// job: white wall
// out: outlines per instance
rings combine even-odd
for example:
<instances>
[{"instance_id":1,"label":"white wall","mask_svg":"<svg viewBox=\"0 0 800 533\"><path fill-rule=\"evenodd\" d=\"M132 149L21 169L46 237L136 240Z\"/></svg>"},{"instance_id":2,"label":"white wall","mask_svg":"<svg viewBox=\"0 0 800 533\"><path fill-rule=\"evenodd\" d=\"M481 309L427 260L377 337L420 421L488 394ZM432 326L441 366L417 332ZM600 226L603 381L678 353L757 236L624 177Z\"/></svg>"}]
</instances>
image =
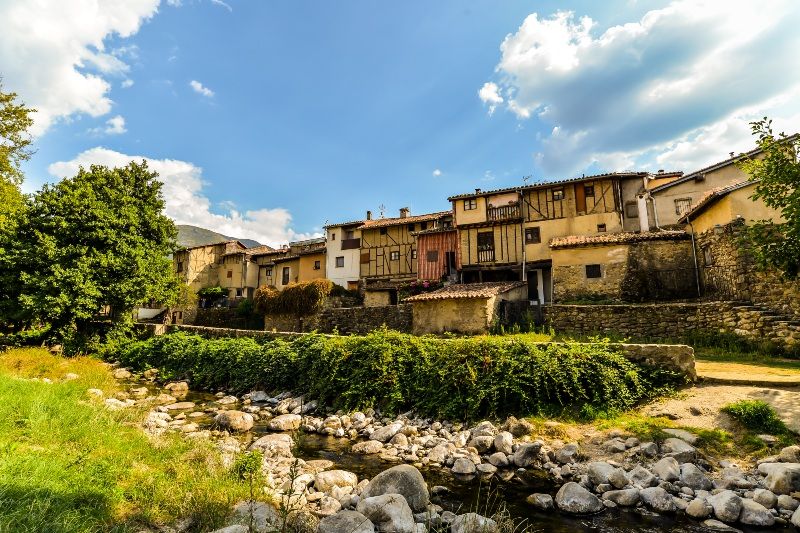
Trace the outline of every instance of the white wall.
<instances>
[{"instance_id":1,"label":"white wall","mask_svg":"<svg viewBox=\"0 0 800 533\"><path fill-rule=\"evenodd\" d=\"M327 278L336 284L347 288L349 282L358 282L360 273L360 248L345 250L341 249L344 232L341 227L329 227L326 231L326 270ZM336 267L336 257L344 257L344 267ZM360 238L360 231L355 230L355 238Z\"/></svg>"}]
</instances>

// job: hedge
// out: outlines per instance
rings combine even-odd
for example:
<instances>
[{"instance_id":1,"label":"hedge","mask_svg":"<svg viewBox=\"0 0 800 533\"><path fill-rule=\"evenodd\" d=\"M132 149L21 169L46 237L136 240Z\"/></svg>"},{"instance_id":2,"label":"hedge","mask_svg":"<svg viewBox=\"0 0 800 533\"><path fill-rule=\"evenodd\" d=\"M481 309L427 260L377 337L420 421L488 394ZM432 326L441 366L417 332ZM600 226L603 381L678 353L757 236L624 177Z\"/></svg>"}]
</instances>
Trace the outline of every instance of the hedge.
<instances>
[{"instance_id":1,"label":"hedge","mask_svg":"<svg viewBox=\"0 0 800 533\"><path fill-rule=\"evenodd\" d=\"M421 414L466 420L488 415L553 413L553 409L591 407L594 412L627 409L652 396L662 387L679 379L675 373L636 365L605 343L558 343L543 345L527 341L523 338L481 337L451 339L415 336L382 330L363 336L334 337L310 334L287 340L279 338L233 338L211 339L180 332L131 343L108 354L123 365L139 370L158 368L163 379L188 379L193 388L226 390L240 393L256 390L301 392L327 406L347 410L377 407L389 414L412 409Z\"/></svg>"}]
</instances>

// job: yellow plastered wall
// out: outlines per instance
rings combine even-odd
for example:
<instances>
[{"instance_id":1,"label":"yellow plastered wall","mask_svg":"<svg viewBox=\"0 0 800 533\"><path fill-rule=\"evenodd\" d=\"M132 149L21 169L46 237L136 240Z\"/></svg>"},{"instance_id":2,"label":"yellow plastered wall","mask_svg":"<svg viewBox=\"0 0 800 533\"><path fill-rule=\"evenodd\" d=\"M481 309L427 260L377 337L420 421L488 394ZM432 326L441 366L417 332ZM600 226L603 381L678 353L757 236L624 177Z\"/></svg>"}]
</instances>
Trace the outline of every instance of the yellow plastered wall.
<instances>
[{"instance_id":1,"label":"yellow plastered wall","mask_svg":"<svg viewBox=\"0 0 800 533\"><path fill-rule=\"evenodd\" d=\"M291 283L299 281L299 270L300 262L298 258L290 260L283 261L276 264L273 268L273 275L274 285L277 289L281 290ZM289 268L289 278L287 283L283 284L283 273L285 268Z\"/></svg>"},{"instance_id":2,"label":"yellow plastered wall","mask_svg":"<svg viewBox=\"0 0 800 533\"><path fill-rule=\"evenodd\" d=\"M324 252L309 254L300 256L299 261L299 277L298 281L302 282L326 277L326 256ZM314 268L317 261L319 266L320 267Z\"/></svg>"},{"instance_id":3,"label":"yellow plastered wall","mask_svg":"<svg viewBox=\"0 0 800 533\"><path fill-rule=\"evenodd\" d=\"M738 214L748 223L761 220L770 220L776 223L780 223L784 221L779 211L766 206L762 200L753 200L751 197L755 189L754 184L729 193L704 209L692 221L692 226L696 234L700 234L718 225L725 225L736 219Z\"/></svg>"},{"instance_id":4,"label":"yellow plastered wall","mask_svg":"<svg viewBox=\"0 0 800 533\"><path fill-rule=\"evenodd\" d=\"M380 228L361 229L361 247L360 252L363 256L368 257L368 261L360 260L360 273L362 278L410 279L416 277L417 268L416 249L416 240L406 224L385 227L386 233L381 235ZM398 259L392 260L392 252L398 252Z\"/></svg>"}]
</instances>

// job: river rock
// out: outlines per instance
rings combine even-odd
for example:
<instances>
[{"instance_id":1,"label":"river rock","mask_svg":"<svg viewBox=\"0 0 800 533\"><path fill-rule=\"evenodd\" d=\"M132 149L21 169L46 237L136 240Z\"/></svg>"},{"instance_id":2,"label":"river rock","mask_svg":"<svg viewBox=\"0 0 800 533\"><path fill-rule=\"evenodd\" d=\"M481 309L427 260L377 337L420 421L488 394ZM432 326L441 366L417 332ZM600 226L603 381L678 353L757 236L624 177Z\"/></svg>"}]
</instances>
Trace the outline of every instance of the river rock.
<instances>
[{"instance_id":1,"label":"river rock","mask_svg":"<svg viewBox=\"0 0 800 533\"><path fill-rule=\"evenodd\" d=\"M116 379L120 380L127 379L131 378L132 376L131 372L124 368L118 368L113 371L112 376Z\"/></svg>"},{"instance_id":2,"label":"river rock","mask_svg":"<svg viewBox=\"0 0 800 533\"><path fill-rule=\"evenodd\" d=\"M269 434L261 437L255 441L250 445L249 449L261 451L267 457L292 457L292 448L294 443L290 435L286 434Z\"/></svg>"},{"instance_id":3,"label":"river rock","mask_svg":"<svg viewBox=\"0 0 800 533\"><path fill-rule=\"evenodd\" d=\"M788 495L779 495L777 498L777 508L781 510L785 510L794 511L800 507L800 501Z\"/></svg>"},{"instance_id":4,"label":"river rock","mask_svg":"<svg viewBox=\"0 0 800 533\"><path fill-rule=\"evenodd\" d=\"M474 463L469 459L465 458L457 458L454 462L452 469L453 474L470 475L476 473L476 467Z\"/></svg>"},{"instance_id":5,"label":"river rock","mask_svg":"<svg viewBox=\"0 0 800 533\"><path fill-rule=\"evenodd\" d=\"M657 483L656 477L648 470L640 465L636 465L628 474L629 481L631 484L640 488L645 488L656 485Z\"/></svg>"},{"instance_id":6,"label":"river rock","mask_svg":"<svg viewBox=\"0 0 800 533\"><path fill-rule=\"evenodd\" d=\"M535 441L530 443L520 443L512 457L512 461L517 467L524 468L528 468L536 462L543 443L539 441Z\"/></svg>"},{"instance_id":7,"label":"river rock","mask_svg":"<svg viewBox=\"0 0 800 533\"><path fill-rule=\"evenodd\" d=\"M238 524L234 524L223 528L212 531L211 533L250 533L249 527L242 525Z\"/></svg>"},{"instance_id":8,"label":"river rock","mask_svg":"<svg viewBox=\"0 0 800 533\"><path fill-rule=\"evenodd\" d=\"M768 509L774 508L776 506L778 498L774 493L766 489L759 488L754 491L752 499L763 506Z\"/></svg>"},{"instance_id":9,"label":"river rock","mask_svg":"<svg viewBox=\"0 0 800 533\"><path fill-rule=\"evenodd\" d=\"M383 443L387 442L396 434L402 429L404 424L401 422L396 422L380 428L374 431L370 436L371 439L379 441Z\"/></svg>"},{"instance_id":10,"label":"river rock","mask_svg":"<svg viewBox=\"0 0 800 533\"><path fill-rule=\"evenodd\" d=\"M795 527L800 528L800 507L798 507L794 512L791 517L791 522Z\"/></svg>"},{"instance_id":11,"label":"river rock","mask_svg":"<svg viewBox=\"0 0 800 533\"><path fill-rule=\"evenodd\" d=\"M699 467L692 463L684 463L680 469L680 481L684 483L687 486L695 490L710 490L714 487L711 481Z\"/></svg>"},{"instance_id":12,"label":"river rock","mask_svg":"<svg viewBox=\"0 0 800 533\"><path fill-rule=\"evenodd\" d=\"M187 401L185 402L179 402L170 404L163 407L168 410L183 410L190 409L195 407L195 403Z\"/></svg>"},{"instance_id":13,"label":"river rock","mask_svg":"<svg viewBox=\"0 0 800 533\"><path fill-rule=\"evenodd\" d=\"M699 498L695 498L690 502L685 510L687 515L697 519L701 519L706 518L711 515L713 509L709 503L705 499Z\"/></svg>"},{"instance_id":14,"label":"river rock","mask_svg":"<svg viewBox=\"0 0 800 533\"><path fill-rule=\"evenodd\" d=\"M513 436L510 432L506 431L502 431L496 435L493 442L494 448L497 452L501 452L507 455L513 454Z\"/></svg>"},{"instance_id":15,"label":"river rock","mask_svg":"<svg viewBox=\"0 0 800 533\"><path fill-rule=\"evenodd\" d=\"M451 523L450 533L497 533L499 530L497 523L492 519L473 513L458 515Z\"/></svg>"},{"instance_id":16,"label":"river rock","mask_svg":"<svg viewBox=\"0 0 800 533\"><path fill-rule=\"evenodd\" d=\"M565 512L573 514L593 514L601 511L605 508L599 498L577 483L573 482L568 482L561 487L557 493L555 501L559 509Z\"/></svg>"},{"instance_id":17,"label":"river rock","mask_svg":"<svg viewBox=\"0 0 800 533\"><path fill-rule=\"evenodd\" d=\"M769 510L759 503L750 499L743 499L741 511L739 517L739 521L744 524L762 527L769 527L775 524L774 516L769 511Z\"/></svg>"},{"instance_id":18,"label":"river rock","mask_svg":"<svg viewBox=\"0 0 800 533\"><path fill-rule=\"evenodd\" d=\"M610 484L609 478L616 468L612 465L604 461L597 461L589 463L587 473L592 484L596 486L604 484Z\"/></svg>"},{"instance_id":19,"label":"river rock","mask_svg":"<svg viewBox=\"0 0 800 533\"><path fill-rule=\"evenodd\" d=\"M667 428L662 431L686 442L691 445L695 445L699 438L698 436L686 430L678 429Z\"/></svg>"},{"instance_id":20,"label":"river rock","mask_svg":"<svg viewBox=\"0 0 800 533\"><path fill-rule=\"evenodd\" d=\"M704 520L701 525L706 529L711 531L733 533L742 533L741 530L736 529L721 522L713 519Z\"/></svg>"},{"instance_id":21,"label":"river rock","mask_svg":"<svg viewBox=\"0 0 800 533\"><path fill-rule=\"evenodd\" d=\"M640 491L639 494L640 498L644 504L655 512L664 513L673 512L677 509L671 495L667 491L660 487L649 487Z\"/></svg>"},{"instance_id":22,"label":"river rock","mask_svg":"<svg viewBox=\"0 0 800 533\"><path fill-rule=\"evenodd\" d=\"M468 442L468 447L474 447L479 454L483 454L491 450L494 442L494 437L485 435L475 437Z\"/></svg>"},{"instance_id":23,"label":"river rock","mask_svg":"<svg viewBox=\"0 0 800 533\"><path fill-rule=\"evenodd\" d=\"M167 383L164 387L164 389L170 391L174 393L183 393L188 392L189 388L188 384L185 380L180 382L175 382Z\"/></svg>"},{"instance_id":24,"label":"river rock","mask_svg":"<svg viewBox=\"0 0 800 533\"><path fill-rule=\"evenodd\" d=\"M494 474L497 470L497 467L489 463L481 463L475 466L476 469L479 474L488 475Z\"/></svg>"},{"instance_id":25,"label":"river rock","mask_svg":"<svg viewBox=\"0 0 800 533\"><path fill-rule=\"evenodd\" d=\"M557 451L555 454L555 461L561 464L567 464L577 462L579 456L580 450L578 443L568 443Z\"/></svg>"},{"instance_id":26,"label":"river rock","mask_svg":"<svg viewBox=\"0 0 800 533\"><path fill-rule=\"evenodd\" d=\"M665 439L661 446L661 452L666 456L675 458L680 463L693 462L696 458L696 452L695 448L680 438L673 437Z\"/></svg>"},{"instance_id":27,"label":"river rock","mask_svg":"<svg viewBox=\"0 0 800 533\"><path fill-rule=\"evenodd\" d=\"M434 447L430 450L428 454L428 458L430 462L437 463L441 464L445 462L447 458L450 454L450 449L447 444L439 444Z\"/></svg>"},{"instance_id":28,"label":"river rock","mask_svg":"<svg viewBox=\"0 0 800 533\"><path fill-rule=\"evenodd\" d=\"M708 500L712 507L716 518L724 522L728 522L732 523L737 521L742 509L742 499L734 492L730 490L725 490L708 498Z\"/></svg>"},{"instance_id":29,"label":"river rock","mask_svg":"<svg viewBox=\"0 0 800 533\"><path fill-rule=\"evenodd\" d=\"M241 501L234 507L233 516L233 521L239 524L250 524L251 518L255 531L271 531L281 523L280 517L277 509L271 505L266 503L253 501Z\"/></svg>"},{"instance_id":30,"label":"river rock","mask_svg":"<svg viewBox=\"0 0 800 533\"><path fill-rule=\"evenodd\" d=\"M238 398L234 396L227 395L220 398L216 400L216 404L217 403L221 405L226 405L233 404L238 402Z\"/></svg>"},{"instance_id":31,"label":"river rock","mask_svg":"<svg viewBox=\"0 0 800 533\"><path fill-rule=\"evenodd\" d=\"M382 472L375 476L364 489L361 494L362 498L367 498L380 495L393 493L402 495L414 512L423 512L429 502L429 494L427 486L422 475L417 468L411 465L398 465Z\"/></svg>"},{"instance_id":32,"label":"river rock","mask_svg":"<svg viewBox=\"0 0 800 533\"><path fill-rule=\"evenodd\" d=\"M642 456L653 458L658 455L658 446L653 442L646 442L639 445L639 452Z\"/></svg>"},{"instance_id":33,"label":"river rock","mask_svg":"<svg viewBox=\"0 0 800 533\"><path fill-rule=\"evenodd\" d=\"M317 473L314 479L314 485L317 490L329 494L334 487L354 487L357 485L358 481L356 474L343 470L331 470Z\"/></svg>"},{"instance_id":34,"label":"river rock","mask_svg":"<svg viewBox=\"0 0 800 533\"><path fill-rule=\"evenodd\" d=\"M375 440L367 440L369 441L358 442L352 446L352 453L362 455L367 455L376 454L382 452L384 447L383 443Z\"/></svg>"},{"instance_id":35,"label":"river rock","mask_svg":"<svg viewBox=\"0 0 800 533\"><path fill-rule=\"evenodd\" d=\"M293 431L299 429L302 422L302 416L295 414L283 414L270 419L267 425L267 428L272 431Z\"/></svg>"},{"instance_id":36,"label":"river rock","mask_svg":"<svg viewBox=\"0 0 800 533\"><path fill-rule=\"evenodd\" d=\"M508 458L506 454L502 452L496 452L489 456L488 459L489 463L493 465L498 468L504 468L509 466L509 462Z\"/></svg>"},{"instance_id":37,"label":"river rock","mask_svg":"<svg viewBox=\"0 0 800 533\"><path fill-rule=\"evenodd\" d=\"M778 457L780 462L791 463L800 463L800 445L793 445L784 448L781 450Z\"/></svg>"},{"instance_id":38,"label":"river rock","mask_svg":"<svg viewBox=\"0 0 800 533\"><path fill-rule=\"evenodd\" d=\"M365 497L356 505L356 510L371 521L379 531L398 533L416 533L416 528L412 510L402 495L395 493L388 493L377 496Z\"/></svg>"},{"instance_id":39,"label":"river rock","mask_svg":"<svg viewBox=\"0 0 800 533\"><path fill-rule=\"evenodd\" d=\"M603 499L611 501L620 506L634 506L639 502L640 498L639 489L634 488L608 491L602 494Z\"/></svg>"},{"instance_id":40,"label":"river rock","mask_svg":"<svg viewBox=\"0 0 800 533\"><path fill-rule=\"evenodd\" d=\"M254 419L252 415L241 411L231 410L223 411L216 415L214 419L214 424L219 427L231 431L242 432L250 430L254 424Z\"/></svg>"},{"instance_id":41,"label":"river rock","mask_svg":"<svg viewBox=\"0 0 800 533\"><path fill-rule=\"evenodd\" d=\"M554 502L552 496L548 495L550 494L535 493L526 498L526 502L536 508L540 510L550 510L554 508Z\"/></svg>"},{"instance_id":42,"label":"river rock","mask_svg":"<svg viewBox=\"0 0 800 533\"><path fill-rule=\"evenodd\" d=\"M613 487L617 489L621 489L628 485L629 480L623 468L615 468L611 473L608 478L609 482Z\"/></svg>"},{"instance_id":43,"label":"river rock","mask_svg":"<svg viewBox=\"0 0 800 533\"><path fill-rule=\"evenodd\" d=\"M672 457L664 457L652 466L652 471L663 481L667 481L669 482L678 480L680 477L680 466L677 460Z\"/></svg>"},{"instance_id":44,"label":"river rock","mask_svg":"<svg viewBox=\"0 0 800 533\"><path fill-rule=\"evenodd\" d=\"M320 522L316 533L339 533L343 532L354 533L374 533L375 529L372 521L358 511L344 510L330 516L325 517Z\"/></svg>"},{"instance_id":45,"label":"river rock","mask_svg":"<svg viewBox=\"0 0 800 533\"><path fill-rule=\"evenodd\" d=\"M800 491L800 463L763 463L758 466L759 472L767 476L764 482L765 486L774 493L779 494L788 494L796 491Z\"/></svg>"},{"instance_id":46,"label":"river rock","mask_svg":"<svg viewBox=\"0 0 800 533\"><path fill-rule=\"evenodd\" d=\"M518 419L512 416L506 420L501 429L510 432L515 437L520 438L532 434L535 429L535 425L524 419Z\"/></svg>"}]
</instances>

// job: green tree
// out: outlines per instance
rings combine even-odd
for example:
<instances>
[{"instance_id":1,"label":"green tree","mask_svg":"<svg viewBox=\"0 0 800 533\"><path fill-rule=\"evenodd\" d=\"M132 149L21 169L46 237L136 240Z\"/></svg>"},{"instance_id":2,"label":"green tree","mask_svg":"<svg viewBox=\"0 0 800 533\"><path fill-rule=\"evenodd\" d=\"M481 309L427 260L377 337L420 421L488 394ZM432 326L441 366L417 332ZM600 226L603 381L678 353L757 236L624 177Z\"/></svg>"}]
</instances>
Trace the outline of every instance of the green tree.
<instances>
[{"instance_id":1,"label":"green tree","mask_svg":"<svg viewBox=\"0 0 800 533\"><path fill-rule=\"evenodd\" d=\"M45 185L29 202L21 217L10 248L13 263L19 274L19 306L27 319L49 324L52 331L66 341L84 338L92 321L101 313L107 312L115 326L130 323L132 308L150 299L169 304L179 296L180 283L173 271L169 255L175 248L176 229L172 221L163 214L162 184L143 162L112 169L93 165L88 171L81 168L76 176L52 185Z\"/></svg>"},{"instance_id":2,"label":"green tree","mask_svg":"<svg viewBox=\"0 0 800 533\"><path fill-rule=\"evenodd\" d=\"M798 157L800 146L800 137L773 133L772 122L767 117L751 124L753 133L758 138L757 143L763 154L762 158L750 158L740 165L756 183L753 198L762 200L764 204L779 211L783 217L783 222L758 221L747 228L755 258L764 266L774 267L780 270L789 278L797 278L800 268L800 161Z\"/></svg>"},{"instance_id":3,"label":"green tree","mask_svg":"<svg viewBox=\"0 0 800 533\"><path fill-rule=\"evenodd\" d=\"M34 110L17 101L17 93L3 93L2 80L0 78L0 230L7 224L12 214L23 206L23 199L18 187L24 178L21 169L21 163L29 158L31 154L30 145L32 141L28 131L34 122L31 116Z\"/></svg>"}]
</instances>

